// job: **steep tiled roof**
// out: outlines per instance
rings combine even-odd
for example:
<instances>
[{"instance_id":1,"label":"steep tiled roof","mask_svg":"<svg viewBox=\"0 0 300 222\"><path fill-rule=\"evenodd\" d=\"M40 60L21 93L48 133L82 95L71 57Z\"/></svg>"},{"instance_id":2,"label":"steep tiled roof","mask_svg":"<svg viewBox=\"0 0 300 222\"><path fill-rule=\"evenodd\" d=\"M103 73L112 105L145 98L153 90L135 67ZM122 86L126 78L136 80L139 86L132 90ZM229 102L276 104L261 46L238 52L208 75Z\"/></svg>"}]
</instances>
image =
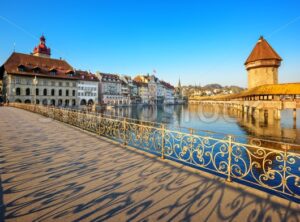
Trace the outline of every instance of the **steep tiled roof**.
<instances>
[{"instance_id":1,"label":"steep tiled roof","mask_svg":"<svg viewBox=\"0 0 300 222\"><path fill-rule=\"evenodd\" d=\"M82 80L89 81L98 81L98 80L97 76L87 71L80 70L76 70L75 72L76 76L77 77Z\"/></svg>"},{"instance_id":2,"label":"steep tiled roof","mask_svg":"<svg viewBox=\"0 0 300 222\"><path fill-rule=\"evenodd\" d=\"M58 78L77 79L77 77L69 74L73 74L73 67L71 66L64 60L55 59L36 56L14 52L8 59L4 64L3 67L7 73L12 74L30 76L46 77L53 78ZM56 74L51 76L51 71L56 70ZM22 70L19 69L20 65L22 68ZM39 72L33 72L38 71Z\"/></svg>"},{"instance_id":3,"label":"steep tiled roof","mask_svg":"<svg viewBox=\"0 0 300 222\"><path fill-rule=\"evenodd\" d=\"M164 81L160 81L161 84L165 87L169 89L175 89L174 86L171 85L171 84Z\"/></svg>"},{"instance_id":4,"label":"steep tiled roof","mask_svg":"<svg viewBox=\"0 0 300 222\"><path fill-rule=\"evenodd\" d=\"M282 59L269 44L263 37L260 37L260 38L249 56L246 61L245 64L259 60L266 60L273 59L281 61Z\"/></svg>"},{"instance_id":5,"label":"steep tiled roof","mask_svg":"<svg viewBox=\"0 0 300 222\"><path fill-rule=\"evenodd\" d=\"M99 73L101 76L102 81L105 82L115 81L120 82L120 80L119 76L115 74L103 73Z\"/></svg>"}]
</instances>

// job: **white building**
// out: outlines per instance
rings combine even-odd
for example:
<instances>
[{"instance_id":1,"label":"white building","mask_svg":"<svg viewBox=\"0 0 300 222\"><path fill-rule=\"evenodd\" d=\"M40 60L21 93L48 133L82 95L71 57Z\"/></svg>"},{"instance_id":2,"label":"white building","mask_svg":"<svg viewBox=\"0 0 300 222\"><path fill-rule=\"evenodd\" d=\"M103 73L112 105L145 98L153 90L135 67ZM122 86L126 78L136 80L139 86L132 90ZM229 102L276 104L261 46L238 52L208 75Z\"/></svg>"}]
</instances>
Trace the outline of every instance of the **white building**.
<instances>
[{"instance_id":1,"label":"white building","mask_svg":"<svg viewBox=\"0 0 300 222\"><path fill-rule=\"evenodd\" d=\"M162 95L164 99L164 104L175 104L175 90L174 86L173 86L170 84L163 81L160 81L160 82L162 86L162 90L163 94Z\"/></svg>"},{"instance_id":2,"label":"white building","mask_svg":"<svg viewBox=\"0 0 300 222\"><path fill-rule=\"evenodd\" d=\"M79 78L77 85L77 92L78 104L82 106L98 104L98 84L99 80L98 79L95 75L90 73L86 71L76 70L76 74L77 76L78 74Z\"/></svg>"},{"instance_id":3,"label":"white building","mask_svg":"<svg viewBox=\"0 0 300 222\"><path fill-rule=\"evenodd\" d=\"M96 74L99 80L99 100L100 104L109 105L117 105L122 104L123 97L122 94L122 82L119 77L118 75L112 74L102 73L98 73Z\"/></svg>"},{"instance_id":4,"label":"white building","mask_svg":"<svg viewBox=\"0 0 300 222\"><path fill-rule=\"evenodd\" d=\"M138 83L138 94L141 99L141 103L144 104L148 104L150 101L150 95L148 85L147 83L140 83L142 82Z\"/></svg>"},{"instance_id":5,"label":"white building","mask_svg":"<svg viewBox=\"0 0 300 222\"><path fill-rule=\"evenodd\" d=\"M118 105L127 105L131 104L131 97L130 99L131 91L132 81L130 76L120 75L119 77L122 82L121 87L122 102Z\"/></svg>"}]
</instances>

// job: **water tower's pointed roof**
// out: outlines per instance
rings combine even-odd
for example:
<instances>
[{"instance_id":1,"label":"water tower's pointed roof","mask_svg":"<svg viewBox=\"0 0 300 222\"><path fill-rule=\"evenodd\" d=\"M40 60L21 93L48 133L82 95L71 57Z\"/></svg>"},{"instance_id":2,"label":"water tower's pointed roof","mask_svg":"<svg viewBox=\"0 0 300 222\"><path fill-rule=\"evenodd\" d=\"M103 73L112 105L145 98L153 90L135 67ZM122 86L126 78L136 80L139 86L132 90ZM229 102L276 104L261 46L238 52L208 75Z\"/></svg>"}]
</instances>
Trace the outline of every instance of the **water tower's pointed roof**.
<instances>
[{"instance_id":1,"label":"water tower's pointed roof","mask_svg":"<svg viewBox=\"0 0 300 222\"><path fill-rule=\"evenodd\" d=\"M251 62L257 61L260 60L268 60L273 59L281 61L282 59L276 52L262 36L261 36L258 41L251 53L247 59L245 63L245 65Z\"/></svg>"}]
</instances>

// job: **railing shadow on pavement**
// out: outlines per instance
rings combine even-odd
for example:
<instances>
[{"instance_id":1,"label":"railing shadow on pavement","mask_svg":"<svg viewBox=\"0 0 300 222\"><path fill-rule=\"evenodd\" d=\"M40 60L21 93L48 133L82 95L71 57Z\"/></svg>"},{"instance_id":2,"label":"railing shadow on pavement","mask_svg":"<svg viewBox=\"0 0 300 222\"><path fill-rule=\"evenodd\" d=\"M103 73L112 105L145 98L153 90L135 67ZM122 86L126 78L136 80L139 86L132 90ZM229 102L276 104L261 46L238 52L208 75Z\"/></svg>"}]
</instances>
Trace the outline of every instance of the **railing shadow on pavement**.
<instances>
[{"instance_id":1,"label":"railing shadow on pavement","mask_svg":"<svg viewBox=\"0 0 300 222\"><path fill-rule=\"evenodd\" d=\"M230 182L232 181L244 184L296 202L300 202L300 146L295 144L281 143L252 138L243 143L235 140L235 137L231 135L226 135L223 139L189 133L181 132L166 128L164 124L157 125L147 122L141 123L131 119L121 118L112 118L105 116L73 110L51 107L17 103L11 104L11 106L27 110L83 129L111 139L125 145L139 149L159 156L163 159L168 159L220 176Z\"/></svg>"}]
</instances>

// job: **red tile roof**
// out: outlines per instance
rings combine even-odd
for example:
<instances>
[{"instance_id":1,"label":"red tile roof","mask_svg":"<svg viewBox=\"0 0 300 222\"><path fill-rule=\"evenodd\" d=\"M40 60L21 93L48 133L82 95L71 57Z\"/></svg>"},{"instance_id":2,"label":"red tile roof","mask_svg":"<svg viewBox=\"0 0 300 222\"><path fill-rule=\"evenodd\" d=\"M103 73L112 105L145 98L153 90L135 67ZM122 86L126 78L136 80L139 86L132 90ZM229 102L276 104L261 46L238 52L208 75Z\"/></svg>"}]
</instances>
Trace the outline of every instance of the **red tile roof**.
<instances>
[{"instance_id":1,"label":"red tile roof","mask_svg":"<svg viewBox=\"0 0 300 222\"><path fill-rule=\"evenodd\" d=\"M75 73L75 75L78 79L88 81L98 81L98 78L96 77L97 76L87 71L80 70L76 70Z\"/></svg>"},{"instance_id":2,"label":"red tile roof","mask_svg":"<svg viewBox=\"0 0 300 222\"><path fill-rule=\"evenodd\" d=\"M118 81L118 82L121 81L118 75L114 74L104 73L100 73L101 77L101 79L103 82Z\"/></svg>"},{"instance_id":3,"label":"red tile roof","mask_svg":"<svg viewBox=\"0 0 300 222\"><path fill-rule=\"evenodd\" d=\"M55 59L36 56L14 52L6 61L3 66L5 70L8 74L12 74L28 76L34 76L54 78L58 78L77 79L77 78L73 73L73 67L68 64L65 60L61 60ZM53 75L49 73L55 69L57 74ZM19 70L20 65L24 70ZM34 72L34 70L38 70L38 72Z\"/></svg>"},{"instance_id":4,"label":"red tile roof","mask_svg":"<svg viewBox=\"0 0 300 222\"><path fill-rule=\"evenodd\" d=\"M245 65L251 62L253 62L259 60L267 60L274 59L279 61L283 60L282 59L269 44L263 37L260 37L260 38L249 56L246 61L245 64Z\"/></svg>"},{"instance_id":5,"label":"red tile roof","mask_svg":"<svg viewBox=\"0 0 300 222\"><path fill-rule=\"evenodd\" d=\"M165 87L169 89L175 89L175 87L171 85L171 84L161 80L160 83Z\"/></svg>"}]
</instances>

